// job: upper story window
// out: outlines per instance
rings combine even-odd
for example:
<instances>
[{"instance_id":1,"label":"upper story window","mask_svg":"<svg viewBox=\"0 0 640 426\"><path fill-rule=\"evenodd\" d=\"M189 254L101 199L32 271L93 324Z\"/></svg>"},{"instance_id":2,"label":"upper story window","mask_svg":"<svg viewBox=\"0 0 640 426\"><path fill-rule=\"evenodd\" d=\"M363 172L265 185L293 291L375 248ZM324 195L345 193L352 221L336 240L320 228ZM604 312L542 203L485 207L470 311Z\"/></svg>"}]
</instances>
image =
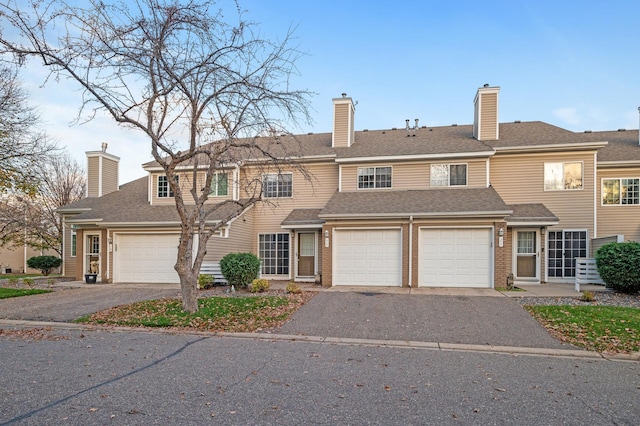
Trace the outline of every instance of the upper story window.
<instances>
[{"instance_id":1,"label":"upper story window","mask_svg":"<svg viewBox=\"0 0 640 426\"><path fill-rule=\"evenodd\" d=\"M432 164L430 172L430 183L431 187L462 186L467 186L467 164Z\"/></svg>"},{"instance_id":2,"label":"upper story window","mask_svg":"<svg viewBox=\"0 0 640 426\"><path fill-rule=\"evenodd\" d=\"M263 175L263 196L266 198L287 198L292 197L292 173L287 173L285 174L269 174Z\"/></svg>"},{"instance_id":3,"label":"upper story window","mask_svg":"<svg viewBox=\"0 0 640 426\"><path fill-rule=\"evenodd\" d=\"M174 194L168 182L167 176L161 174L158 178L157 194L158 198L174 197ZM175 182L179 184L179 176L175 174Z\"/></svg>"},{"instance_id":4,"label":"upper story window","mask_svg":"<svg viewBox=\"0 0 640 426\"><path fill-rule=\"evenodd\" d=\"M640 178L615 178L613 179L602 179L602 205L636 205L640 204Z\"/></svg>"},{"instance_id":5,"label":"upper story window","mask_svg":"<svg viewBox=\"0 0 640 426\"><path fill-rule=\"evenodd\" d=\"M544 191L567 190L579 190L583 189L583 162L567 162L563 163L560 162L556 163L544 163Z\"/></svg>"},{"instance_id":6,"label":"upper story window","mask_svg":"<svg viewBox=\"0 0 640 426\"><path fill-rule=\"evenodd\" d=\"M392 184L392 167L362 167L358 169L358 189L377 188L391 188Z\"/></svg>"},{"instance_id":7,"label":"upper story window","mask_svg":"<svg viewBox=\"0 0 640 426\"><path fill-rule=\"evenodd\" d=\"M212 179L211 186L211 196L228 196L228 173L219 172L215 174Z\"/></svg>"}]
</instances>

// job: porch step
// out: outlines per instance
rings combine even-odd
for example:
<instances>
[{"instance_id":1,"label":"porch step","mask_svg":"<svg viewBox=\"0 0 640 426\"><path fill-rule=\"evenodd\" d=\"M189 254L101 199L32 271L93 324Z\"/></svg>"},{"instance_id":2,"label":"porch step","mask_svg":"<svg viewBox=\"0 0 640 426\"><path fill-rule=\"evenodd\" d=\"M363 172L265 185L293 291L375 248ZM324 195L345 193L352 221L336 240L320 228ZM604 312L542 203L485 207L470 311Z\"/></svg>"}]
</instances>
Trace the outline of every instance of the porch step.
<instances>
[{"instance_id":1,"label":"porch step","mask_svg":"<svg viewBox=\"0 0 640 426\"><path fill-rule=\"evenodd\" d=\"M214 275L214 281L216 285L227 285L228 283L221 271L220 266L218 262L212 262L208 263L204 263L201 265L200 272L201 275Z\"/></svg>"}]
</instances>

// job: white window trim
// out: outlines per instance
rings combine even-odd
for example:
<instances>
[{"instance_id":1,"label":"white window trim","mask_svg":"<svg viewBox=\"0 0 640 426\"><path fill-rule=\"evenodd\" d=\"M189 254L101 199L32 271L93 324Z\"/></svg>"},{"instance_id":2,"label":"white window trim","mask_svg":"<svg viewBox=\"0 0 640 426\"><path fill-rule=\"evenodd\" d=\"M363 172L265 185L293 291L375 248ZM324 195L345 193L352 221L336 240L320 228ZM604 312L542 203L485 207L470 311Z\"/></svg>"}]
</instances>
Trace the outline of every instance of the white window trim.
<instances>
[{"instance_id":1,"label":"white window trim","mask_svg":"<svg viewBox=\"0 0 640 426\"><path fill-rule=\"evenodd\" d=\"M226 171L215 172L212 179L211 186L212 186L210 196L213 197L228 197L230 193L232 193L230 186L230 182L232 182L232 179L230 179L230 172ZM227 176L227 194L221 195L218 194L218 189L219 175L221 175L224 174Z\"/></svg>"},{"instance_id":2,"label":"white window trim","mask_svg":"<svg viewBox=\"0 0 640 426\"><path fill-rule=\"evenodd\" d=\"M293 173L291 172L285 172L283 173L265 173L262 175L263 193L263 197L266 198L272 199L277 198L287 199L288 198L293 198L294 189L293 178ZM289 196L266 196L264 193L264 185L265 177L268 176L283 176L286 175L290 175L291 177L291 195ZM277 189L276 192L278 192Z\"/></svg>"},{"instance_id":3,"label":"white window trim","mask_svg":"<svg viewBox=\"0 0 640 426\"><path fill-rule=\"evenodd\" d=\"M620 190L622 193L622 179L640 179L640 177L624 177L618 178L612 177L610 178L601 178L600 193L600 205L604 207L631 207L640 206L640 199L638 204L622 204L622 196L620 196L619 204L605 204L603 199L604 187L604 180L617 180L620 184Z\"/></svg>"},{"instance_id":4,"label":"white window trim","mask_svg":"<svg viewBox=\"0 0 640 426\"><path fill-rule=\"evenodd\" d=\"M388 190L393 189L393 166L389 165L378 165L374 166L368 166L358 167L356 173L356 186L358 190ZM390 170L391 186L387 187L376 187L376 176L377 176L376 172L378 168L389 168ZM369 188L361 188L359 180L360 174L360 170L365 169L370 169L370 168L374 169L374 178L373 182L375 187Z\"/></svg>"},{"instance_id":5,"label":"white window trim","mask_svg":"<svg viewBox=\"0 0 640 426\"><path fill-rule=\"evenodd\" d=\"M292 266L291 264L292 260L292 249L291 244L292 240L292 236L290 232L265 232L257 234L257 248L258 256L260 260L260 275L263 276L272 276L270 277L278 276L291 278ZM263 258L259 255L261 255L260 244L260 237L264 235L276 235L276 255L277 253L277 235L288 235L288 259L287 274L267 274L262 272L263 264ZM276 273L277 271L277 264L276 266Z\"/></svg>"},{"instance_id":6,"label":"white window trim","mask_svg":"<svg viewBox=\"0 0 640 426\"><path fill-rule=\"evenodd\" d=\"M70 244L70 257L74 258L77 257L77 229L74 229L75 225L71 225ZM74 241L74 236L75 238L75 244ZM75 250L75 255L74 253Z\"/></svg>"},{"instance_id":7,"label":"white window trim","mask_svg":"<svg viewBox=\"0 0 640 426\"><path fill-rule=\"evenodd\" d=\"M580 191L584 190L585 185L584 172L584 161L578 160L580 161L552 161L544 162L543 167L543 192L553 192L574 191ZM547 164L562 164L563 168L563 189L547 189L545 182L545 169ZM564 188L564 166L569 163L581 163L581 178L582 186L581 188L569 189Z\"/></svg>"},{"instance_id":8,"label":"white window trim","mask_svg":"<svg viewBox=\"0 0 640 426\"><path fill-rule=\"evenodd\" d=\"M463 163L431 163L429 167L429 188L443 188L458 187L462 188L464 187L468 187L469 183L469 167L468 163L461 162ZM431 167L435 165L444 165L448 166L449 172L449 180L448 185L444 186L433 186L432 183ZM450 180L450 166L458 166L460 165L466 165L466 174L465 185L451 185Z\"/></svg>"},{"instance_id":9,"label":"white window trim","mask_svg":"<svg viewBox=\"0 0 640 426\"><path fill-rule=\"evenodd\" d=\"M156 197L160 199L170 198L174 198L175 196L176 195L172 193L171 185L169 183L168 177L165 175L161 174L157 176L156 183ZM165 196L161 196L160 193L160 179L163 178L167 179L167 195ZM174 175L175 182L179 184L179 175Z\"/></svg>"}]
</instances>

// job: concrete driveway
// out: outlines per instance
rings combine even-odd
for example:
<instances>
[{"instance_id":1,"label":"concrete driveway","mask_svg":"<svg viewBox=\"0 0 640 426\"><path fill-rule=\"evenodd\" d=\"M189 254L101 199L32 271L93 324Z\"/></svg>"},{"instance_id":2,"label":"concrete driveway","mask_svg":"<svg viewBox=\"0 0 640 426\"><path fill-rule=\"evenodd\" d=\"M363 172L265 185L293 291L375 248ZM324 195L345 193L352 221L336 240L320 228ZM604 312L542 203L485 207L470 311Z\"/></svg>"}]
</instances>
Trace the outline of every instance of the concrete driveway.
<instances>
[{"instance_id":1,"label":"concrete driveway","mask_svg":"<svg viewBox=\"0 0 640 426\"><path fill-rule=\"evenodd\" d=\"M450 295L432 294L411 294L392 292L379 293L367 288L348 291L321 291L294 314L288 322L278 329L268 332L281 334L361 339L411 341L482 345L566 349L574 348L554 339L513 299L492 290L488 293L457 291ZM52 293L0 300L0 319L64 322L69 322L79 317L122 304L165 297L179 297L179 286L175 285L85 285L78 288L60 289Z\"/></svg>"},{"instance_id":2,"label":"concrete driveway","mask_svg":"<svg viewBox=\"0 0 640 426\"><path fill-rule=\"evenodd\" d=\"M394 340L484 345L570 349L575 347L564 344L553 338L513 298L457 295L453 296L363 292L321 292L296 312L289 321L275 332L285 334L383 340Z\"/></svg>"},{"instance_id":3,"label":"concrete driveway","mask_svg":"<svg viewBox=\"0 0 640 426\"><path fill-rule=\"evenodd\" d=\"M179 288L175 285L113 285L94 285L71 288L59 289L52 293L41 294L14 298L0 299L0 318L39 321L70 322L82 316L119 305L138 301L156 299L164 297L175 297L179 295Z\"/></svg>"}]
</instances>

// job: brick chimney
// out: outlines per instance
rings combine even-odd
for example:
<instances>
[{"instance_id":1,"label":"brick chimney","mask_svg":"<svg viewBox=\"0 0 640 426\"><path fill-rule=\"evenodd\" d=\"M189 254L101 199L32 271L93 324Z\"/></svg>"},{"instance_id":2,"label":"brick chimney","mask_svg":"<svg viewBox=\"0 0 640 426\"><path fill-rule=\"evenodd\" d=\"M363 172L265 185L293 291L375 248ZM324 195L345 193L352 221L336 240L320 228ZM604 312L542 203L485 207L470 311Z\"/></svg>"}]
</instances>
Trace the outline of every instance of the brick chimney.
<instances>
[{"instance_id":1,"label":"brick chimney","mask_svg":"<svg viewBox=\"0 0 640 426\"><path fill-rule=\"evenodd\" d=\"M334 109L332 143L332 147L350 147L354 142L355 137L354 120L355 106L351 97L347 97L346 93L343 93L341 98L334 98L333 101Z\"/></svg>"},{"instance_id":2,"label":"brick chimney","mask_svg":"<svg viewBox=\"0 0 640 426\"><path fill-rule=\"evenodd\" d=\"M499 118L498 114L499 110L499 95L500 87L490 87L487 83L483 87L479 88L474 100L474 117L473 136L479 140L499 140Z\"/></svg>"},{"instance_id":3,"label":"brick chimney","mask_svg":"<svg viewBox=\"0 0 640 426\"><path fill-rule=\"evenodd\" d=\"M107 147L107 143L103 142L101 151L90 151L86 152L87 160L87 197L100 197L114 191L118 190L118 181L119 157L113 155L106 152Z\"/></svg>"}]
</instances>

